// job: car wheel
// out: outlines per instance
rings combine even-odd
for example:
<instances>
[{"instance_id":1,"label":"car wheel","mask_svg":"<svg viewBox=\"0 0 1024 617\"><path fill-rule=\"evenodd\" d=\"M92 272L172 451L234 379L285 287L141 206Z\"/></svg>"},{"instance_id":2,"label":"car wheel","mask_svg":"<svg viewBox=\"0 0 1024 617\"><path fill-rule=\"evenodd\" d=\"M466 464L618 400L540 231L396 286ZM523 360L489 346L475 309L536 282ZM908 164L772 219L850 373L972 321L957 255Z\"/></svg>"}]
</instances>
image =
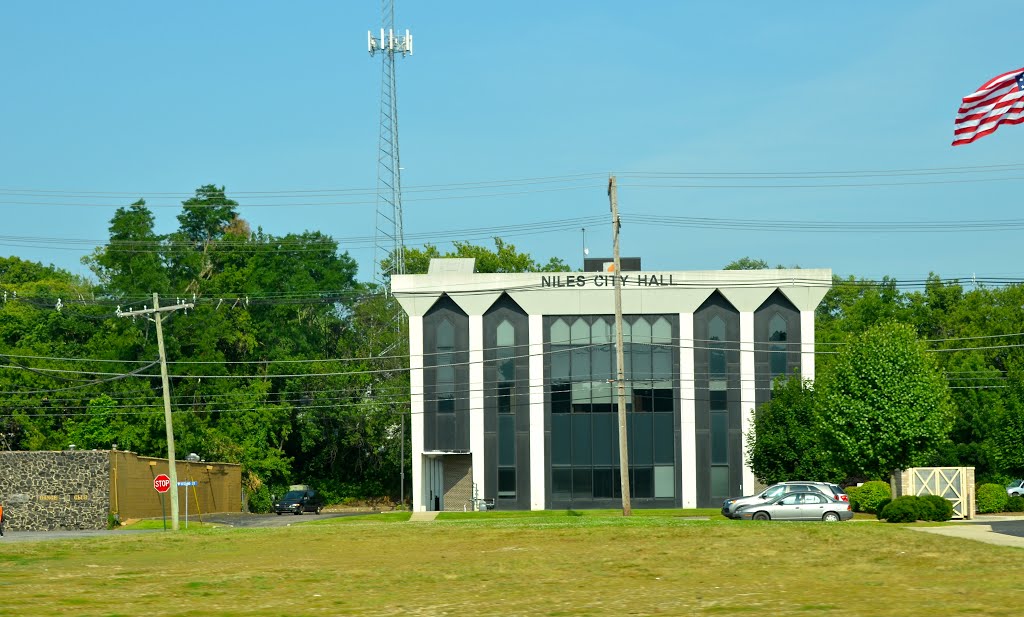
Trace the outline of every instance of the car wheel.
<instances>
[{"instance_id":1,"label":"car wheel","mask_svg":"<svg viewBox=\"0 0 1024 617\"><path fill-rule=\"evenodd\" d=\"M284 513L281 512L276 512L277 515L280 516Z\"/></svg>"},{"instance_id":2,"label":"car wheel","mask_svg":"<svg viewBox=\"0 0 1024 617\"><path fill-rule=\"evenodd\" d=\"M317 506L316 511L315 509L315 514L320 515L323 509L323 507L321 506Z\"/></svg>"},{"instance_id":3,"label":"car wheel","mask_svg":"<svg viewBox=\"0 0 1024 617\"><path fill-rule=\"evenodd\" d=\"M295 515L302 515L303 513L303 508L301 507L295 511Z\"/></svg>"},{"instance_id":4,"label":"car wheel","mask_svg":"<svg viewBox=\"0 0 1024 617\"><path fill-rule=\"evenodd\" d=\"M827 512L823 515L822 520L826 522L836 522L840 521L840 516L835 512Z\"/></svg>"},{"instance_id":5,"label":"car wheel","mask_svg":"<svg viewBox=\"0 0 1024 617\"><path fill-rule=\"evenodd\" d=\"M770 520L770 515L766 512L758 512L753 515L753 520L757 520L764 521Z\"/></svg>"}]
</instances>

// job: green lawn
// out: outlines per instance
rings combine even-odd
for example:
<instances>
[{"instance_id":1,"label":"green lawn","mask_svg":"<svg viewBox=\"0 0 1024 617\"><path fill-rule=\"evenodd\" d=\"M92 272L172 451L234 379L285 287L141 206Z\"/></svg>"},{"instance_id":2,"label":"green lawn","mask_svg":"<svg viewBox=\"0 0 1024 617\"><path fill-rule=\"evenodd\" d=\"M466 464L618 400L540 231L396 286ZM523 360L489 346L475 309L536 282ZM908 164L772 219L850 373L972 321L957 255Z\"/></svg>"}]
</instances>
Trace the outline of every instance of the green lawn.
<instances>
[{"instance_id":1,"label":"green lawn","mask_svg":"<svg viewBox=\"0 0 1024 617\"><path fill-rule=\"evenodd\" d=\"M838 523L762 523L727 521L711 511L637 511L627 520L615 512L578 512L445 514L430 523L405 522L408 512L328 520L273 529L220 528L191 530L187 533L156 532L48 542L0 543L0 615L295 615L823 615L1014 615L1012 598L1024 569L1024 550L914 532L897 525L865 521Z\"/></svg>"}]
</instances>

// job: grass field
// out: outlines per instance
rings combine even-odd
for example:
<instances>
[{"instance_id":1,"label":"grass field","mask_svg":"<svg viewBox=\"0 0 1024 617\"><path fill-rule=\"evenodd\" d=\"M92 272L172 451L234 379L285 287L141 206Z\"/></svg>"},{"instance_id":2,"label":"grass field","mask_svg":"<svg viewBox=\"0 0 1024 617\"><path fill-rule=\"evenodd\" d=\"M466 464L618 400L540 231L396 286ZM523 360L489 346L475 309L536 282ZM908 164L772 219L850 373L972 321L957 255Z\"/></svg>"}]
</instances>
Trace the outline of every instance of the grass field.
<instances>
[{"instance_id":1,"label":"grass field","mask_svg":"<svg viewBox=\"0 0 1024 617\"><path fill-rule=\"evenodd\" d=\"M577 512L448 514L428 523L407 523L408 513L326 520L273 529L206 528L176 533L157 532L40 542L0 544L0 615L115 615L157 617L167 615L732 615L1018 615L1015 598L1024 570L1024 550L910 531L901 526L875 522L817 523L761 523L683 518L678 511L640 512L625 520L615 512Z\"/></svg>"}]
</instances>

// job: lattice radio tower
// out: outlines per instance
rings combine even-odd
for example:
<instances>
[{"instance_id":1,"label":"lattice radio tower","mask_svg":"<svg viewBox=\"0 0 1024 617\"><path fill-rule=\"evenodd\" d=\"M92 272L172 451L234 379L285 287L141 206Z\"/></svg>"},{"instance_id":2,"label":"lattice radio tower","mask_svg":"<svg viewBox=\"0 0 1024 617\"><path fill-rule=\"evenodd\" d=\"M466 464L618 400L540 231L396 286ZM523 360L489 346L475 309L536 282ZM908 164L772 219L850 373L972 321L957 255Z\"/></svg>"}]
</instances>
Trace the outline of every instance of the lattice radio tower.
<instances>
[{"instance_id":1,"label":"lattice radio tower","mask_svg":"<svg viewBox=\"0 0 1024 617\"><path fill-rule=\"evenodd\" d=\"M382 24L378 39L372 31L368 31L368 50L371 56L380 54L382 58L382 67L376 215L374 268L377 281L387 285L392 274L405 274L405 266L401 190L401 172L399 150L395 60L397 55L411 55L413 50L413 39L408 29L403 36L394 33L394 0L381 0ZM390 265L383 263L390 256Z\"/></svg>"}]
</instances>

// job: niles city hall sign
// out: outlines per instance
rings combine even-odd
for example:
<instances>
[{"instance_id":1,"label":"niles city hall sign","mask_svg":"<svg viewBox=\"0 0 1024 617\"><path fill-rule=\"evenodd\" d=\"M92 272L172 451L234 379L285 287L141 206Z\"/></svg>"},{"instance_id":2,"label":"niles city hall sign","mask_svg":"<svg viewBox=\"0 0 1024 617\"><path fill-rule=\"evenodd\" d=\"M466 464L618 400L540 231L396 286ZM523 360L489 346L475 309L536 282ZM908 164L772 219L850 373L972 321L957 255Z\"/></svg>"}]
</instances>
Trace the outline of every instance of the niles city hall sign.
<instances>
[{"instance_id":1,"label":"niles city hall sign","mask_svg":"<svg viewBox=\"0 0 1024 617\"><path fill-rule=\"evenodd\" d=\"M566 274L566 275L541 276L541 287L562 288L611 287L615 285L616 274ZM620 283L623 287L630 286L642 287L659 286L673 286L673 275L650 275L637 273L618 276Z\"/></svg>"}]
</instances>

